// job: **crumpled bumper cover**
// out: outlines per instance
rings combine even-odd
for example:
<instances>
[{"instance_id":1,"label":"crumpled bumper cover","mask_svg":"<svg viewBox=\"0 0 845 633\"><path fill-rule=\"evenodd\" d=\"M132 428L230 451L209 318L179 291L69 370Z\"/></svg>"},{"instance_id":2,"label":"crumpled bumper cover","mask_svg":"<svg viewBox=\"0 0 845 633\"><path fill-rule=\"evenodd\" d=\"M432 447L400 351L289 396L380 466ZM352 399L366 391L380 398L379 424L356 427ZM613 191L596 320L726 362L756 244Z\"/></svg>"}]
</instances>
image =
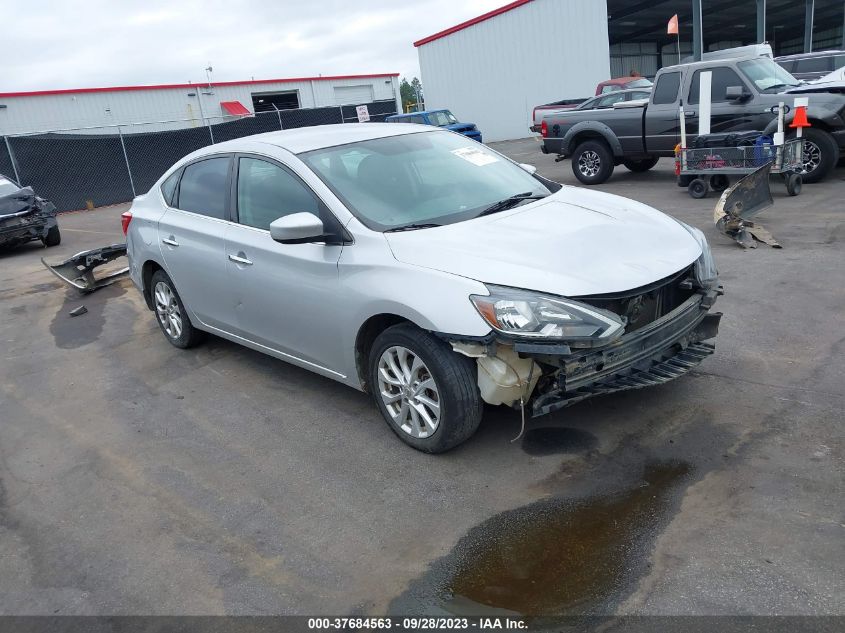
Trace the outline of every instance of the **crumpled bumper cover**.
<instances>
[{"instance_id":1,"label":"crumpled bumper cover","mask_svg":"<svg viewBox=\"0 0 845 633\"><path fill-rule=\"evenodd\" d=\"M111 245L78 253L66 260L56 264L49 264L43 257L41 260L44 266L63 281L83 293L88 293L111 284L127 274L129 270L128 266L111 272L98 278L93 274L96 268L126 255L126 244L114 244Z\"/></svg>"},{"instance_id":2,"label":"crumpled bumper cover","mask_svg":"<svg viewBox=\"0 0 845 633\"><path fill-rule=\"evenodd\" d=\"M537 354L535 349L529 354L545 365L557 364L556 381L542 390L536 391L531 401L531 412L534 417L544 415L581 401L592 396L665 383L690 371L715 350L715 344L707 341L717 336L721 313L707 313L715 298L715 292L695 295L673 311L649 325L623 337L606 347L584 350L573 350L567 355Z\"/></svg>"}]
</instances>

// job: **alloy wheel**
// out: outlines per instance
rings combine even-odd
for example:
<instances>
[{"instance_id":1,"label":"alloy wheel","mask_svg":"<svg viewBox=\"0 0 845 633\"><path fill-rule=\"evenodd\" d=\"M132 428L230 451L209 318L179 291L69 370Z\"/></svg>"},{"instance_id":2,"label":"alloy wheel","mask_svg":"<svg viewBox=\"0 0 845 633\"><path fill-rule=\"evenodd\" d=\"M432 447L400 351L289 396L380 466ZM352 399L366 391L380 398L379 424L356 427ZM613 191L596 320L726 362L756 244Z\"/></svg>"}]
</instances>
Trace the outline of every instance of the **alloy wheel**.
<instances>
[{"instance_id":1,"label":"alloy wheel","mask_svg":"<svg viewBox=\"0 0 845 633\"><path fill-rule=\"evenodd\" d=\"M587 177L593 177L597 175L601 167L601 160L598 154L592 150L587 150L580 155L578 159L578 167L580 172Z\"/></svg>"},{"instance_id":2,"label":"alloy wheel","mask_svg":"<svg viewBox=\"0 0 845 633\"><path fill-rule=\"evenodd\" d=\"M158 282L155 287L154 292L156 312L158 318L164 330L168 336L174 339L178 339L181 335L183 330L182 315L175 294L169 286L163 282Z\"/></svg>"},{"instance_id":3,"label":"alloy wheel","mask_svg":"<svg viewBox=\"0 0 845 633\"><path fill-rule=\"evenodd\" d=\"M809 140L804 140L803 147L803 154L802 158L803 164L803 173L807 174L814 171L819 167L821 160L821 149L817 144Z\"/></svg>"},{"instance_id":4,"label":"alloy wheel","mask_svg":"<svg viewBox=\"0 0 845 633\"><path fill-rule=\"evenodd\" d=\"M422 439L431 436L437 429L440 423L441 407L440 393L431 373L420 357L407 348L400 346L393 346L383 351L378 364L378 390L388 413L399 428L412 437Z\"/></svg>"}]
</instances>

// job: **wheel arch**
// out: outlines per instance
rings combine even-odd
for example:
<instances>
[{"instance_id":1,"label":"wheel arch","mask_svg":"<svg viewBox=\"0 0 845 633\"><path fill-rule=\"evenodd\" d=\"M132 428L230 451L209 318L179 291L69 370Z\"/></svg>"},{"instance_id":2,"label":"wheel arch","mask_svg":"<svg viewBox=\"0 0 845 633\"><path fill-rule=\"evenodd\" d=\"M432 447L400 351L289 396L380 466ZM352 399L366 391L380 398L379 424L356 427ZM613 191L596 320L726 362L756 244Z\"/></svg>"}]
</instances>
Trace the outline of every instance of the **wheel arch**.
<instances>
[{"instance_id":1,"label":"wheel arch","mask_svg":"<svg viewBox=\"0 0 845 633\"><path fill-rule=\"evenodd\" d=\"M402 323L416 324L408 318L392 313L381 313L372 316L365 320L359 328L355 340L355 364L359 381L363 391L369 393L370 391L367 377L369 361L369 354L375 340L381 333L390 327Z\"/></svg>"},{"instance_id":2,"label":"wheel arch","mask_svg":"<svg viewBox=\"0 0 845 633\"><path fill-rule=\"evenodd\" d=\"M568 155L572 155L579 144L587 140L600 140L606 143L615 157L622 157L624 154L621 143L616 135L610 127L600 122L581 122L572 127L565 135L562 145Z\"/></svg>"},{"instance_id":3,"label":"wheel arch","mask_svg":"<svg viewBox=\"0 0 845 633\"><path fill-rule=\"evenodd\" d=\"M154 273L158 270L164 270L164 268L157 260L149 259L143 263L141 270L142 293L146 304L150 311L154 309L151 287L151 280Z\"/></svg>"}]
</instances>

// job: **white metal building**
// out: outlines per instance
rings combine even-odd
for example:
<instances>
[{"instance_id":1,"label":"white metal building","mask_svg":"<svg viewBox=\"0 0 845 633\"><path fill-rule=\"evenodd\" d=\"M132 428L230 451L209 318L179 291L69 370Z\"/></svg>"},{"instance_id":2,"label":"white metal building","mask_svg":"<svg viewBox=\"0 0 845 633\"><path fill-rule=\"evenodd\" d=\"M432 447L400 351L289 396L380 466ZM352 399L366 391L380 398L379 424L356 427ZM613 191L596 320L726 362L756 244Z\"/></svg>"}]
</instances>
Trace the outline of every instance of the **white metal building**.
<instances>
[{"instance_id":1,"label":"white metal building","mask_svg":"<svg viewBox=\"0 0 845 633\"><path fill-rule=\"evenodd\" d=\"M325 107L393 100L396 105L395 111L400 112L398 74L372 74L228 82L214 82L210 84L181 84L74 89L11 93L0 93L0 135L69 129L88 128L90 133L102 133L100 126L169 121L173 123L145 126L145 131L197 126L263 110Z\"/></svg>"},{"instance_id":2,"label":"white metal building","mask_svg":"<svg viewBox=\"0 0 845 633\"><path fill-rule=\"evenodd\" d=\"M476 123L486 140L492 141L528 137L533 106L560 100L593 95L597 84L610 77L607 4L600 0L517 0L498 9L415 42L419 57L426 109L449 108L459 120Z\"/></svg>"}]
</instances>

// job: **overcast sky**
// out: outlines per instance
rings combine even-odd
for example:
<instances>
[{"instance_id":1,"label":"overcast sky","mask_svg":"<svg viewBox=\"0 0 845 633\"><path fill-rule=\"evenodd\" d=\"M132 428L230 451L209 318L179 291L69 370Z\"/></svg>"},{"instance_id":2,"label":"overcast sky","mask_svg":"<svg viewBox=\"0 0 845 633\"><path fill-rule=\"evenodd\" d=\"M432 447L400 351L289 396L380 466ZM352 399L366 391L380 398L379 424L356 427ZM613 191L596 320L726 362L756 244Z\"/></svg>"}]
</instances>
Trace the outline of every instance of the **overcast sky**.
<instances>
[{"instance_id":1,"label":"overcast sky","mask_svg":"<svg viewBox=\"0 0 845 633\"><path fill-rule=\"evenodd\" d=\"M81 3L62 0L0 0L3 27L0 39L0 92L101 86L196 82L205 80L204 67L212 64L214 81L386 72L397 72L410 77L419 74L417 53L411 42L507 3L507 0L314 0L143 0L89 0Z\"/></svg>"}]
</instances>

